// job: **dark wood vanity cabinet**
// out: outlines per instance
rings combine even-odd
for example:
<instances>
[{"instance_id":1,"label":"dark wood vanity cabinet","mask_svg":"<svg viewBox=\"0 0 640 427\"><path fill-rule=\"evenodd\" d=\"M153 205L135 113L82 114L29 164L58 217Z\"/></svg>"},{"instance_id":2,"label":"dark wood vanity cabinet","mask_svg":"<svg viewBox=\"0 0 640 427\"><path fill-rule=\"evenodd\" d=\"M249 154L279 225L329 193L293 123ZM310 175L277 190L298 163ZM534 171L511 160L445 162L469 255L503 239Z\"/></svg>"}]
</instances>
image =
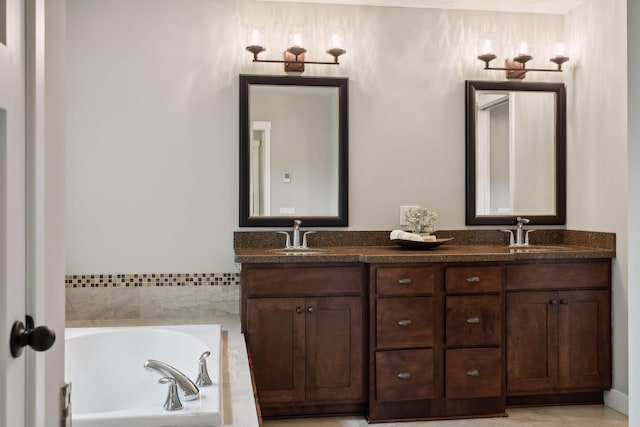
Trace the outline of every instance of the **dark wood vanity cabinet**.
<instances>
[{"instance_id":1,"label":"dark wood vanity cabinet","mask_svg":"<svg viewBox=\"0 0 640 427\"><path fill-rule=\"evenodd\" d=\"M501 266L449 266L442 264L412 265L371 265L370 270L370 312L371 318L370 353L369 420L373 422L406 419L429 419L504 414L503 333L503 270Z\"/></svg>"},{"instance_id":2,"label":"dark wood vanity cabinet","mask_svg":"<svg viewBox=\"0 0 640 427\"><path fill-rule=\"evenodd\" d=\"M344 414L366 414L370 422L504 415L506 405L602 402L602 391L611 387L611 316L610 311L611 259L539 260L470 262L287 264L244 264L242 272L242 327L246 338L262 415L269 417Z\"/></svg>"},{"instance_id":3,"label":"dark wood vanity cabinet","mask_svg":"<svg viewBox=\"0 0 640 427\"><path fill-rule=\"evenodd\" d=\"M248 265L243 270L242 284L247 297L243 302L243 327L252 364L259 403L264 417L340 413L363 413L365 400L363 288L363 270L362 266L310 267L263 267Z\"/></svg>"},{"instance_id":4,"label":"dark wood vanity cabinet","mask_svg":"<svg viewBox=\"0 0 640 427\"><path fill-rule=\"evenodd\" d=\"M610 260L579 262L513 264L507 266L507 398L509 404L528 404L586 402L598 402L602 400L602 391L611 387L611 371Z\"/></svg>"}]
</instances>

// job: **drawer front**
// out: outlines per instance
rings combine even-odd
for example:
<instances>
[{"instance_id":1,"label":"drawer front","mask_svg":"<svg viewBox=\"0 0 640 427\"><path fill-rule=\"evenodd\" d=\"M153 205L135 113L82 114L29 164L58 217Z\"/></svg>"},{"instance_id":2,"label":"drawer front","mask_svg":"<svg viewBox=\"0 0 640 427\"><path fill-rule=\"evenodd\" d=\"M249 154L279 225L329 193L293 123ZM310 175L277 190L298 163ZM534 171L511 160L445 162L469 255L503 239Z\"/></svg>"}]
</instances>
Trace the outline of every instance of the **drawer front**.
<instances>
[{"instance_id":1,"label":"drawer front","mask_svg":"<svg viewBox=\"0 0 640 427\"><path fill-rule=\"evenodd\" d=\"M487 397L498 397L502 395L503 385L502 350L498 348L476 348L474 349L451 349L446 351L445 394L448 399Z\"/></svg>"},{"instance_id":2,"label":"drawer front","mask_svg":"<svg viewBox=\"0 0 640 427\"><path fill-rule=\"evenodd\" d=\"M507 289L513 290L520 289L574 289L605 288L610 286L611 280L611 270L609 261L596 262L558 263L515 264L506 266Z\"/></svg>"},{"instance_id":3,"label":"drawer front","mask_svg":"<svg viewBox=\"0 0 640 427\"><path fill-rule=\"evenodd\" d=\"M435 272L433 267L412 267L406 268L386 267L376 269L376 289L378 294L383 295L399 295L422 294L430 294L434 292L435 276Z\"/></svg>"},{"instance_id":4,"label":"drawer front","mask_svg":"<svg viewBox=\"0 0 640 427\"><path fill-rule=\"evenodd\" d=\"M474 266L472 267L448 267L446 270L446 292L453 293L471 293L494 292L500 292L502 289L502 267L498 266Z\"/></svg>"},{"instance_id":5,"label":"drawer front","mask_svg":"<svg viewBox=\"0 0 640 427\"><path fill-rule=\"evenodd\" d=\"M356 294L363 292L363 268L358 266L350 266L346 267L319 267L273 268L245 268L242 273L245 277L247 296L251 297L292 295L299 296Z\"/></svg>"},{"instance_id":6,"label":"drawer front","mask_svg":"<svg viewBox=\"0 0 640 427\"><path fill-rule=\"evenodd\" d=\"M433 297L396 297L392 298L377 298L376 303L376 326L377 348L383 348L433 347L434 339L434 307Z\"/></svg>"},{"instance_id":7,"label":"drawer front","mask_svg":"<svg viewBox=\"0 0 640 427\"><path fill-rule=\"evenodd\" d=\"M434 374L433 351L429 349L418 349L414 350L378 351L375 358L376 362L376 397L378 401L396 401L430 399L434 398Z\"/></svg>"},{"instance_id":8,"label":"drawer front","mask_svg":"<svg viewBox=\"0 0 640 427\"><path fill-rule=\"evenodd\" d=\"M502 321L501 296L446 296L446 345L462 345L466 346L477 345L499 345L502 340Z\"/></svg>"}]
</instances>

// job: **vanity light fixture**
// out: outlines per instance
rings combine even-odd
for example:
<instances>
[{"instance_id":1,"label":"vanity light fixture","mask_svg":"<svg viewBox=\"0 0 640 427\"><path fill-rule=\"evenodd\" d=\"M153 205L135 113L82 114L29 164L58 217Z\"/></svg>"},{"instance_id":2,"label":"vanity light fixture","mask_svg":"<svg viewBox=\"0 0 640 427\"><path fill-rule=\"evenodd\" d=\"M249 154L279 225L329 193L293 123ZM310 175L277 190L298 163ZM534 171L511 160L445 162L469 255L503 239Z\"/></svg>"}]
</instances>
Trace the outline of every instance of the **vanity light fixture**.
<instances>
[{"instance_id":1,"label":"vanity light fixture","mask_svg":"<svg viewBox=\"0 0 640 427\"><path fill-rule=\"evenodd\" d=\"M306 64L339 65L338 58L346 52L342 44L342 37L337 33L333 34L330 40L330 47L326 52L335 58L333 61L305 61L305 55L307 51L302 45L302 36L300 32L293 33L290 39L290 45L283 54L283 60L258 59L258 55L266 49L263 44L258 30L253 30L250 42L246 49L253 54L253 62L274 63L283 63L286 72L304 72Z\"/></svg>"},{"instance_id":2,"label":"vanity light fixture","mask_svg":"<svg viewBox=\"0 0 640 427\"><path fill-rule=\"evenodd\" d=\"M527 72L533 71L548 72L562 72L562 64L571 58L564 55L564 46L561 42L556 45L555 55L549 60L556 64L557 68L550 69L530 68L526 68L526 63L532 59L532 56L528 54L528 47L526 42L521 42L517 54L514 58L505 60L505 67L491 67L490 62L497 57L492 51L491 41L487 40L484 45L483 52L477 58L485 63L484 70L499 70L506 71L506 77L509 79L524 79Z\"/></svg>"}]
</instances>

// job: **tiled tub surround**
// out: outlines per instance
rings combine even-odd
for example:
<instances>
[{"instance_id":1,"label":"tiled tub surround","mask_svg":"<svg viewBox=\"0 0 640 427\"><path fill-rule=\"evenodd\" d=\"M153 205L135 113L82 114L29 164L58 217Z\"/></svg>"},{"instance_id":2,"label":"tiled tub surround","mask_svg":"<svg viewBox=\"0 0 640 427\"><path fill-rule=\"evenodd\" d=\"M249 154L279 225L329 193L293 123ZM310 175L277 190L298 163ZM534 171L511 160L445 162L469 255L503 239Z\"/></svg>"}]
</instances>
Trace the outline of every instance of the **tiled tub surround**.
<instances>
[{"instance_id":1,"label":"tiled tub surround","mask_svg":"<svg viewBox=\"0 0 640 427\"><path fill-rule=\"evenodd\" d=\"M103 274L72 276L66 276L66 318L68 326L83 326L88 322L133 319L149 320L160 319L164 324L177 323L186 320L196 321L201 318L209 318L216 313L237 315L239 311L239 277L238 273L189 274Z\"/></svg>"}]
</instances>

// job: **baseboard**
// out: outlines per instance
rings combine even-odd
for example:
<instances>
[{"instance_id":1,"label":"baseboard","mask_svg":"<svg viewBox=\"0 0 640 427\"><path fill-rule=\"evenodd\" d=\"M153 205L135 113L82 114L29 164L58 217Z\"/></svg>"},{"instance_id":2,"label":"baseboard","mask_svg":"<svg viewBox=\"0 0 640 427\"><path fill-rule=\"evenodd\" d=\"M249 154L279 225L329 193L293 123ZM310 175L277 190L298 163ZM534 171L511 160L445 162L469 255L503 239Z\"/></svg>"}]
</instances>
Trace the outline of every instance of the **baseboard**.
<instances>
[{"instance_id":1,"label":"baseboard","mask_svg":"<svg viewBox=\"0 0 640 427\"><path fill-rule=\"evenodd\" d=\"M604 401L605 405L627 416L629 415L629 399L628 395L617 390L613 389L604 392Z\"/></svg>"}]
</instances>

